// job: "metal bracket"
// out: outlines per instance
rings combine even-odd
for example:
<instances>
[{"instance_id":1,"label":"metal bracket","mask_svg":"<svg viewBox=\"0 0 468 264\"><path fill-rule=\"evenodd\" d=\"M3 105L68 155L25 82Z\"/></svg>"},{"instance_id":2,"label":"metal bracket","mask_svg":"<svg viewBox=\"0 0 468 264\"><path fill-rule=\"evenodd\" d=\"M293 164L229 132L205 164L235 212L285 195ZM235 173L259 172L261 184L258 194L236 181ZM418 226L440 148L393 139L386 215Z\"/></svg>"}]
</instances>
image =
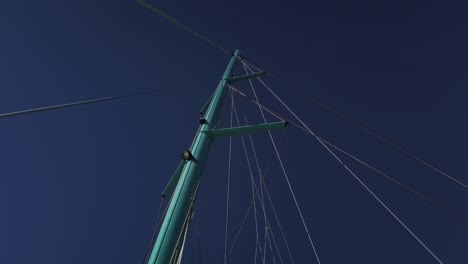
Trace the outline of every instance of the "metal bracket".
<instances>
[{"instance_id":1,"label":"metal bracket","mask_svg":"<svg viewBox=\"0 0 468 264\"><path fill-rule=\"evenodd\" d=\"M229 78L227 80L229 84L232 84L240 81L254 78L260 76L266 75L266 72L264 71L260 72L259 72L242 76Z\"/></svg>"}]
</instances>

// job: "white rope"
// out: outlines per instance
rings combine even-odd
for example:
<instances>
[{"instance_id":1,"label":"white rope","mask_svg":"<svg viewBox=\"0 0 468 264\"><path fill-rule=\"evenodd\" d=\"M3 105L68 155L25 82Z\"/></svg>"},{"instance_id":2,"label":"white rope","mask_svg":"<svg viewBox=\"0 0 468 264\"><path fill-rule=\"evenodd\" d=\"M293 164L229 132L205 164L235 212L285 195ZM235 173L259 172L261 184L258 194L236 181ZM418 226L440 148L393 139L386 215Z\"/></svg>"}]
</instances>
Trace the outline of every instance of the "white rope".
<instances>
[{"instance_id":1,"label":"white rope","mask_svg":"<svg viewBox=\"0 0 468 264\"><path fill-rule=\"evenodd\" d=\"M320 260L315 246L313 242L306 224L294 192L289 180L289 178L285 169L279 153L274 143L274 140L270 131L268 131L275 152L284 175L289 189L292 196L298 212L305 230L311 246L314 252L317 262L320 264ZM257 95L253 86L252 82L250 82L253 93L255 97L255 99L259 104L259 101ZM262 117L265 123L267 123L265 116L261 107L259 107ZM248 66L244 64L243 64L246 71L248 74L247 70ZM259 79L261 78L256 77Z\"/></svg>"},{"instance_id":2,"label":"white rope","mask_svg":"<svg viewBox=\"0 0 468 264\"><path fill-rule=\"evenodd\" d=\"M340 159L336 155L321 139L316 136L314 132L288 107L269 87L264 83L262 79L257 77L257 78L270 92L297 120L319 141L322 145L339 163L343 165L346 170L369 192L392 216L416 239L439 263L443 263L417 236L394 214L385 204L378 196L374 194L366 184Z\"/></svg>"},{"instance_id":3,"label":"white rope","mask_svg":"<svg viewBox=\"0 0 468 264\"><path fill-rule=\"evenodd\" d=\"M230 136L229 139L229 157L228 168L227 181L226 210L225 231L225 242L224 259L224 263L227 263L227 249L228 231L228 227L229 207L230 185L231 168L231 164L232 144L232 136ZM232 129L233 119L233 108L234 106L233 99L231 96L231 107L230 122L230 126Z\"/></svg>"}]
</instances>

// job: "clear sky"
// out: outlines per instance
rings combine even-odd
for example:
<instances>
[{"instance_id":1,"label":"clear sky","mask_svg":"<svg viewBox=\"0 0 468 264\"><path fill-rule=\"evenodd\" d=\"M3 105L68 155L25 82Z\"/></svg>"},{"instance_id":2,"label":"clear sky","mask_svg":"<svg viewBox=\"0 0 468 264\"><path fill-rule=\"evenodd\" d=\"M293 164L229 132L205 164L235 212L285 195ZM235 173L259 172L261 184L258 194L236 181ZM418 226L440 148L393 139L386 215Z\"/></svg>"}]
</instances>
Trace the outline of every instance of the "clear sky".
<instances>
[{"instance_id":1,"label":"clear sky","mask_svg":"<svg viewBox=\"0 0 468 264\"><path fill-rule=\"evenodd\" d=\"M0 120L0 263L139 263L151 239L162 191L180 161L180 152L189 146L198 127L199 110L216 86L230 57L172 24L133 1L0 1L0 113L161 88L175 89L156 94ZM320 135L464 217L468 218L468 190L400 153L307 100L284 85L288 83L398 144L463 182L468 183L466 155L468 127L466 104L468 76L468 5L463 1L263 1L151 1L150 2L230 50L241 49L245 58L284 81L265 76L266 81L309 126ZM322 263L437 263L435 259L348 173L314 139L291 125L285 133L280 152ZM468 225L382 177L345 158L343 159L444 263L468 263ZM217 142L206 170L184 261L198 264L201 250L203 263L221 263L224 255L224 236L228 139ZM316 263L278 163L274 160L268 174L267 184L296 263ZM232 242L251 198L249 176L239 137L233 143L230 222L228 241ZM254 217L250 215L233 254L231 263L253 263L255 246ZM266 133L254 137L262 169L266 167L273 152ZM238 109L253 123L261 121L257 108L237 96ZM278 112L290 117L286 110L256 82L262 102ZM277 226L272 225L284 263L290 263ZM247 93L250 88L245 82L237 87ZM195 226L199 229L200 244L196 244ZM229 114L226 110L223 125L228 125ZM242 67L236 67L235 74L242 75ZM282 131L274 131L273 136L278 139Z\"/></svg>"}]
</instances>

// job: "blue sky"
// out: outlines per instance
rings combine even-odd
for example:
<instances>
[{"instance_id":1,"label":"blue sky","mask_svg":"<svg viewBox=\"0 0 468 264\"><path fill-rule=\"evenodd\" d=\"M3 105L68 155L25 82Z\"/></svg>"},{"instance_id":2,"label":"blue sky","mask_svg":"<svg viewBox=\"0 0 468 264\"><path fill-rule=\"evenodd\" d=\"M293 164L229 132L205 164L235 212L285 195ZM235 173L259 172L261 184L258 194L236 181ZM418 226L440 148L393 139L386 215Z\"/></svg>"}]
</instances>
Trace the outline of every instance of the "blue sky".
<instances>
[{"instance_id":1,"label":"blue sky","mask_svg":"<svg viewBox=\"0 0 468 264\"><path fill-rule=\"evenodd\" d=\"M180 151L188 147L198 127L198 112L219 81L229 57L132 1L1 1L0 6L0 113L161 88L173 88L178 90L85 106L0 120L1 145L0 152L0 263L139 263L151 238L162 191L180 160ZM468 130L466 105L468 70L467 5L461 1L449 3L433 1L290 1L286 3L266 1L148 1L230 50L241 49L246 59L281 78L283 83L265 76L265 81L320 135L467 218L467 190L389 147L306 100L283 84L288 83L410 150L430 163L466 183L468 166L465 162ZM280 151L322 263L437 263L313 138L293 127L288 127ZM444 263L467 263L468 226L405 190L345 158L351 167ZM228 140L220 140L215 146L205 174L194 223L199 228L203 263L221 263L224 253L224 225ZM314 258L277 162L273 162L267 183L297 263L314 263ZM231 242L251 197L245 161L239 137L234 142L229 238ZM255 230L251 216L232 257L232 263L252 263L255 246ZM273 151L265 133L253 136L264 167ZM257 83L262 102L284 115L289 114ZM258 109L237 97L240 111L249 115L251 122L260 122ZM190 264L196 236L191 230L185 259ZM286 263L286 249L281 245L280 250ZM238 88L248 92L249 86L244 83ZM239 66L235 73L243 74Z\"/></svg>"}]
</instances>

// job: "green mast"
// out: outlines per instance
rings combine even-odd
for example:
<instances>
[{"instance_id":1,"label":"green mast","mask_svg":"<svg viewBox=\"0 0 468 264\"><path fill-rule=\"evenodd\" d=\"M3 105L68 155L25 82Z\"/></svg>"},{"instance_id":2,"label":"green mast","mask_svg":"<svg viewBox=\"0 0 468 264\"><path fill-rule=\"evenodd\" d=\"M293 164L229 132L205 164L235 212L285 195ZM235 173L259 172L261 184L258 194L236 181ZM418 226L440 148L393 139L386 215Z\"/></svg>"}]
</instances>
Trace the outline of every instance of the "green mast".
<instances>
[{"instance_id":1,"label":"green mast","mask_svg":"<svg viewBox=\"0 0 468 264\"><path fill-rule=\"evenodd\" d=\"M180 165L173 177L164 191L163 196L165 197L173 190L174 192L163 221L158 235L148 260L148 264L163 264L174 263L178 260L183 248L185 236L192 213L192 205L197 193L201 175L210 150L211 145L214 139L218 137L242 134L263 131L274 128L285 127L287 122L278 122L265 125L248 126L218 130L214 129L214 125L218 123L223 104L227 91L226 84L231 82L238 81L240 77L236 78L230 78L235 62L239 59L240 51L236 49L220 81L216 90L205 106L206 112L204 119L192 145L190 150L184 151L183 155L184 161ZM258 73L241 77L243 79L249 79L265 73Z\"/></svg>"}]
</instances>

